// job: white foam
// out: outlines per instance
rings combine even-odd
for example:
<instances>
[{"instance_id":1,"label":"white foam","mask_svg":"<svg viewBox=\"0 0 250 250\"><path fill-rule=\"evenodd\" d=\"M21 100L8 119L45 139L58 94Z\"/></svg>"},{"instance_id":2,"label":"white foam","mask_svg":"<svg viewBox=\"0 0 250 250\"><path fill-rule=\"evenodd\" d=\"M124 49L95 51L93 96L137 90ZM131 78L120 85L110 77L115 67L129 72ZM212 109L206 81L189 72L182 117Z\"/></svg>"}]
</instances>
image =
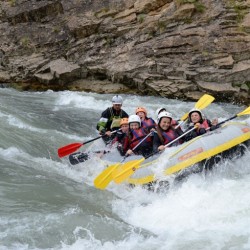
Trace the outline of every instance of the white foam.
<instances>
[{"instance_id":1,"label":"white foam","mask_svg":"<svg viewBox=\"0 0 250 250\"><path fill-rule=\"evenodd\" d=\"M192 244L202 245L202 249L221 249L235 240L233 237L239 237L237 244L249 246L250 234L250 208L249 199L250 179L249 170L246 170L246 176L242 179L229 179L222 176L218 178L212 176L205 180L203 175L191 175L188 180L179 187L172 189L166 194L149 193L149 192L140 188L136 188L128 193L124 192L119 196L122 198L113 202L113 211L126 222L137 227L141 227L154 233L161 239L165 239L161 249L182 249L185 245L185 249L201 249Z\"/></svg>"},{"instance_id":2,"label":"white foam","mask_svg":"<svg viewBox=\"0 0 250 250\"><path fill-rule=\"evenodd\" d=\"M90 94L89 94L82 92L77 92L63 91L65 92L60 92L55 102L56 108L57 111L59 107L65 107L63 106L71 107L89 109L97 110L101 111L104 107L108 107L112 104L110 100L101 100L96 98Z\"/></svg>"}]
</instances>

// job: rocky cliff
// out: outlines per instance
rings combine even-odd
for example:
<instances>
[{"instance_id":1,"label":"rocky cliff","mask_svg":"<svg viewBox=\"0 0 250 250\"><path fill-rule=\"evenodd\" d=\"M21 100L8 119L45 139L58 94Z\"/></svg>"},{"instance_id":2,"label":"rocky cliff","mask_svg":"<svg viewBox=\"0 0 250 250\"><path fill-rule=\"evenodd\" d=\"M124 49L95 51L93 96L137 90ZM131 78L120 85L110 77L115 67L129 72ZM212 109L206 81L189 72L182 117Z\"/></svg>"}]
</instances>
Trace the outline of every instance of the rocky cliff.
<instances>
[{"instance_id":1,"label":"rocky cliff","mask_svg":"<svg viewBox=\"0 0 250 250\"><path fill-rule=\"evenodd\" d=\"M125 91L129 89L135 89L144 94L155 94L172 98L197 100L204 92L213 94L217 100L250 104L250 0L94 0L63 0L59 1L41 0L6 0L0 2L0 30L1 34L0 53L0 83L14 83L28 89L79 89L96 90L105 93L105 88L100 85L103 81L113 83L106 90Z\"/></svg>"}]
</instances>

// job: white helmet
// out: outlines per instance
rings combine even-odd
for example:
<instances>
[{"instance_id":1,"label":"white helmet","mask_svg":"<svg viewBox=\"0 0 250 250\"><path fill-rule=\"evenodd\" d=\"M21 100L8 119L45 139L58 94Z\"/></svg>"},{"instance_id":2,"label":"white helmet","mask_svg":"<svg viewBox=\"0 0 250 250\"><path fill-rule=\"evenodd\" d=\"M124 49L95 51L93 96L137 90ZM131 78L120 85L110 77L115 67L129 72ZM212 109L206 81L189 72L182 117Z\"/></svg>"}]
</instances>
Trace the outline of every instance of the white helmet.
<instances>
[{"instance_id":1,"label":"white helmet","mask_svg":"<svg viewBox=\"0 0 250 250\"><path fill-rule=\"evenodd\" d=\"M123 101L122 97L119 95L115 95L112 99L112 104L118 104L122 105Z\"/></svg>"},{"instance_id":2,"label":"white helmet","mask_svg":"<svg viewBox=\"0 0 250 250\"><path fill-rule=\"evenodd\" d=\"M139 116L137 115L130 115L129 118L128 122L129 120L129 124L135 122L139 123L139 126L141 126L141 120Z\"/></svg>"},{"instance_id":3,"label":"white helmet","mask_svg":"<svg viewBox=\"0 0 250 250\"><path fill-rule=\"evenodd\" d=\"M202 120L203 116L201 110L196 108L194 108L190 110L188 115L189 117L190 122L191 120L191 114L194 112L200 113L199 114Z\"/></svg>"},{"instance_id":4,"label":"white helmet","mask_svg":"<svg viewBox=\"0 0 250 250\"><path fill-rule=\"evenodd\" d=\"M156 117L158 117L159 113L164 112L162 111L166 111L166 108L162 107L161 107L157 109L156 112Z\"/></svg>"},{"instance_id":5,"label":"white helmet","mask_svg":"<svg viewBox=\"0 0 250 250\"><path fill-rule=\"evenodd\" d=\"M160 121L163 117L170 118L171 121L173 118L171 113L164 111L162 112L160 112L159 116L158 114L157 122L160 123Z\"/></svg>"}]
</instances>

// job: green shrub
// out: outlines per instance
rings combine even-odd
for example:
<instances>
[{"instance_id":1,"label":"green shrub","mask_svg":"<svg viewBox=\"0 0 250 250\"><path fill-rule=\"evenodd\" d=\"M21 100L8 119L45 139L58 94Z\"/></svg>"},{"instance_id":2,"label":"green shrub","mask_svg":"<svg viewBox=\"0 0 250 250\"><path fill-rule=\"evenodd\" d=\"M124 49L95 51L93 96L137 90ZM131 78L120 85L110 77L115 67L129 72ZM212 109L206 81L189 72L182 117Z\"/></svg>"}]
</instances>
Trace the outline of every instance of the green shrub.
<instances>
[{"instance_id":1,"label":"green shrub","mask_svg":"<svg viewBox=\"0 0 250 250\"><path fill-rule=\"evenodd\" d=\"M145 19L146 15L142 13L137 16L137 20L139 23L143 23Z\"/></svg>"}]
</instances>

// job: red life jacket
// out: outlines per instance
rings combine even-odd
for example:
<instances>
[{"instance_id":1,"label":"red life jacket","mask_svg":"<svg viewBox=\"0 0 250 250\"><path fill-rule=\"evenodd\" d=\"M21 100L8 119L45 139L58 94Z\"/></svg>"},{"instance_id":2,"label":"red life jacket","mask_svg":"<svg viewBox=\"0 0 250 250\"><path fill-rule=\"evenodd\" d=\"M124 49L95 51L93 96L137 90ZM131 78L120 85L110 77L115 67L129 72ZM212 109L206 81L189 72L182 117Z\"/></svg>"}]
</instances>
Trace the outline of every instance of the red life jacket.
<instances>
[{"instance_id":1,"label":"red life jacket","mask_svg":"<svg viewBox=\"0 0 250 250\"><path fill-rule=\"evenodd\" d=\"M179 136L174 129L170 128L170 129L167 130L169 131L163 131L162 134L164 141L164 145L165 145L177 138Z\"/></svg>"},{"instance_id":2,"label":"red life jacket","mask_svg":"<svg viewBox=\"0 0 250 250\"><path fill-rule=\"evenodd\" d=\"M147 136L148 132L147 134L146 131L142 128L138 128L140 129L132 130L131 129L132 138L130 143L129 148L132 149L142 140L143 140L145 136ZM150 135L146 140L142 143L143 145L152 143L152 140Z\"/></svg>"},{"instance_id":3,"label":"red life jacket","mask_svg":"<svg viewBox=\"0 0 250 250\"><path fill-rule=\"evenodd\" d=\"M124 151L124 152L128 150L129 148L129 137L126 133L126 135L121 138L123 139L118 139L117 135L112 142L112 145L116 143L117 141L118 145L121 145Z\"/></svg>"},{"instance_id":4,"label":"red life jacket","mask_svg":"<svg viewBox=\"0 0 250 250\"><path fill-rule=\"evenodd\" d=\"M171 124L171 126L177 126L178 124L178 122L176 120L172 119Z\"/></svg>"},{"instance_id":5,"label":"red life jacket","mask_svg":"<svg viewBox=\"0 0 250 250\"><path fill-rule=\"evenodd\" d=\"M202 124L201 125L202 127L206 129L210 127L208 123L208 120L206 119L204 119Z\"/></svg>"},{"instance_id":6,"label":"red life jacket","mask_svg":"<svg viewBox=\"0 0 250 250\"><path fill-rule=\"evenodd\" d=\"M129 148L129 138L127 134L122 140L121 143L124 150L125 153Z\"/></svg>"},{"instance_id":7,"label":"red life jacket","mask_svg":"<svg viewBox=\"0 0 250 250\"><path fill-rule=\"evenodd\" d=\"M156 125L155 121L151 118L145 118L145 120L141 122L141 127L144 128L151 128L155 126Z\"/></svg>"}]
</instances>

